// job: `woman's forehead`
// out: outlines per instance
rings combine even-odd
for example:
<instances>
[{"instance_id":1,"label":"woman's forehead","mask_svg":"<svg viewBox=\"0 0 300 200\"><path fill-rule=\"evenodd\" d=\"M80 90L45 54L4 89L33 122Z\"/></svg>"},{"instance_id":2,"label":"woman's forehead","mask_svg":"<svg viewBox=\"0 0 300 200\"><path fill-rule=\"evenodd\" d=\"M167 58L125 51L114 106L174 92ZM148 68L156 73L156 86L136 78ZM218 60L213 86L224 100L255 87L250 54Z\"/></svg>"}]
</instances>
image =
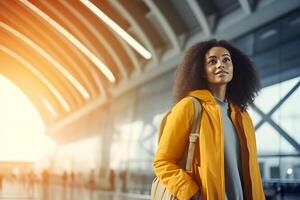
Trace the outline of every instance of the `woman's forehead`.
<instances>
[{"instance_id":1,"label":"woman's forehead","mask_svg":"<svg viewBox=\"0 0 300 200\"><path fill-rule=\"evenodd\" d=\"M205 57L207 58L216 56L215 57L227 56L225 55L230 56L230 54L228 50L226 48L222 47L213 47L211 48L206 52Z\"/></svg>"}]
</instances>

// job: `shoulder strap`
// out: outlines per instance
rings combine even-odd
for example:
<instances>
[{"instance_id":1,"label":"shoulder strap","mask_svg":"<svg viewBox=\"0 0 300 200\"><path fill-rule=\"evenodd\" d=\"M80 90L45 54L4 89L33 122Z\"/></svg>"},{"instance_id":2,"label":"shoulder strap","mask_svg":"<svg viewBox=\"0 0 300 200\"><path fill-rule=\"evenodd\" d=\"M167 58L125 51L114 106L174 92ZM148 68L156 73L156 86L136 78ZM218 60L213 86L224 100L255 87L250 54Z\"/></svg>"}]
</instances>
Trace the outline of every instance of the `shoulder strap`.
<instances>
[{"instance_id":1,"label":"shoulder strap","mask_svg":"<svg viewBox=\"0 0 300 200\"><path fill-rule=\"evenodd\" d=\"M198 99L194 97L191 96L193 101L194 107L194 114L192 126L191 131L189 135L189 144L187 156L186 164L185 168L186 172L191 173L192 171L192 165L195 151L195 147L197 140L199 136L200 123L200 119L202 112L202 108L200 103Z\"/></svg>"}]
</instances>

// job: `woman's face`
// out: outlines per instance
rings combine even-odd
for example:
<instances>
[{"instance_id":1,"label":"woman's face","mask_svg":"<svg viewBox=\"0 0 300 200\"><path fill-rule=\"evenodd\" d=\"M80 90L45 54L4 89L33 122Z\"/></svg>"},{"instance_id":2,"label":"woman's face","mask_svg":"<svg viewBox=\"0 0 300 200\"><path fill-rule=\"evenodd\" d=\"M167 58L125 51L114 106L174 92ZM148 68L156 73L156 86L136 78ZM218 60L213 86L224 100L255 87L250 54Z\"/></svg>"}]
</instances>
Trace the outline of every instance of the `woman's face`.
<instances>
[{"instance_id":1,"label":"woman's face","mask_svg":"<svg viewBox=\"0 0 300 200\"><path fill-rule=\"evenodd\" d=\"M213 47L207 51L205 55L205 65L204 63L205 73L208 84L217 85L222 85L227 84L232 80L233 76L233 65L230 54L228 50L222 47Z\"/></svg>"}]
</instances>

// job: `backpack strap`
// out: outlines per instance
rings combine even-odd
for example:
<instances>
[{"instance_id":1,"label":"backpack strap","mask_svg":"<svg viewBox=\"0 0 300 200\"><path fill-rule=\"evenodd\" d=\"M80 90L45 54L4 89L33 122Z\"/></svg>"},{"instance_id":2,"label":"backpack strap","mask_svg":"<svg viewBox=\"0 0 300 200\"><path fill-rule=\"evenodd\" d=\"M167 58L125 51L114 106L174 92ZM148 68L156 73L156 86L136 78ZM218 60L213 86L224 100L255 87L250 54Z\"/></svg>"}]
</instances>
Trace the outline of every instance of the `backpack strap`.
<instances>
[{"instance_id":1,"label":"backpack strap","mask_svg":"<svg viewBox=\"0 0 300 200\"><path fill-rule=\"evenodd\" d=\"M187 173L191 173L192 171L192 166L195 150L196 143L199 136L200 123L200 119L202 112L202 108L200 103L198 99L194 97L191 96L194 106L194 114L191 131L189 135L189 144L186 163L185 169Z\"/></svg>"}]
</instances>

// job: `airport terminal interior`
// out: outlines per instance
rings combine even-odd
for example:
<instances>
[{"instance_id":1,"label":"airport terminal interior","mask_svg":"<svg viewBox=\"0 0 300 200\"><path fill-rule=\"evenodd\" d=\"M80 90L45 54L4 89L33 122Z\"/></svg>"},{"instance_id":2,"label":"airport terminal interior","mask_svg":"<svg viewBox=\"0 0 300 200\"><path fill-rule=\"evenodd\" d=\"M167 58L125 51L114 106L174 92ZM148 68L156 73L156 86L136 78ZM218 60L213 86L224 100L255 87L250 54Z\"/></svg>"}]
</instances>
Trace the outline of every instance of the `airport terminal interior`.
<instances>
[{"instance_id":1,"label":"airport terminal interior","mask_svg":"<svg viewBox=\"0 0 300 200\"><path fill-rule=\"evenodd\" d=\"M300 198L300 49L300 0L0 0L0 200L38 199L43 200L150 200L151 185L154 178L152 163L157 148L159 127L164 114L174 106L173 97L174 73L186 51L196 43L214 38L227 40L240 49L254 62L263 88L248 110L255 126L256 142L260 172L266 199L283 200L295 200Z\"/></svg>"}]
</instances>

